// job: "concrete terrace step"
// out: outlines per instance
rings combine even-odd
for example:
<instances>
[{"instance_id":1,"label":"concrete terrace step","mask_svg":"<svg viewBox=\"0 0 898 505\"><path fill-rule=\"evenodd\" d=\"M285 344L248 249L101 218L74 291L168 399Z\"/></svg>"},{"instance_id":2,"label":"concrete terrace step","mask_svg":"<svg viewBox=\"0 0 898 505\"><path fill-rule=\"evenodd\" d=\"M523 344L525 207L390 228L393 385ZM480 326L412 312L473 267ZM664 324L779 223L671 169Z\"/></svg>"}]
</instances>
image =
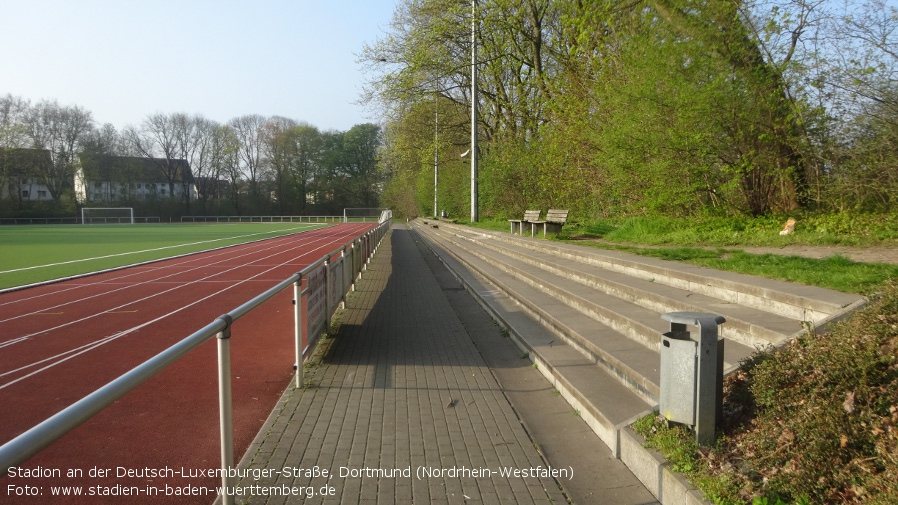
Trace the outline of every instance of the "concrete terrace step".
<instances>
[{"instance_id":1,"label":"concrete terrace step","mask_svg":"<svg viewBox=\"0 0 898 505\"><path fill-rule=\"evenodd\" d=\"M621 272L631 276L651 279L656 283L679 287L735 304L758 308L767 312L781 315L797 321L811 321L818 327L863 305L866 301L860 296L817 287L780 281L646 257L615 251L611 251L509 235L504 233L473 229L459 226L451 226L442 230L457 233L481 235L522 248L546 252L559 259L596 266L609 270Z\"/></svg>"},{"instance_id":2,"label":"concrete terrace step","mask_svg":"<svg viewBox=\"0 0 898 505\"><path fill-rule=\"evenodd\" d=\"M467 250L445 242L440 242L440 246L459 261L481 274L504 295L513 300L531 317L545 326L556 337L555 342L564 342L579 352L592 363L601 364L620 381L652 403L657 402L659 373L657 348L653 349L646 341L640 341L640 334L633 338L628 337L621 317L621 332L597 320L597 315L589 315L573 305L570 292L563 298L555 297L560 290L547 291L544 286L535 286L506 272ZM651 333L651 329L636 322L645 333ZM617 319L617 314L609 310L606 315ZM662 322L659 317L657 329L662 330ZM589 303L580 298L580 304ZM429 232L428 237L434 238Z\"/></svg>"},{"instance_id":3,"label":"concrete terrace step","mask_svg":"<svg viewBox=\"0 0 898 505\"><path fill-rule=\"evenodd\" d=\"M558 257L550 253L537 250L522 250L504 245L489 235L473 234L462 232L452 232L453 236L470 242L479 251L489 250L501 254L531 274L535 272L530 266L560 277L556 282L574 281L591 289L641 306L658 314L677 311L700 312L723 314L727 319L727 325L722 330L724 337L752 348L761 348L778 343L801 330L801 325L796 320L751 307L744 306L678 287L659 283L652 279L641 278L579 262L559 262ZM652 345L658 346L658 334L654 331L648 337Z\"/></svg>"},{"instance_id":4,"label":"concrete terrace step","mask_svg":"<svg viewBox=\"0 0 898 505\"><path fill-rule=\"evenodd\" d=\"M503 273L486 274L506 286L515 286L514 281L501 280L504 273L537 289L528 296L510 294L516 298L523 299L525 304L535 306L534 311L539 311L541 307L549 307L553 298L560 301L570 308L593 319L592 325L598 322L641 344L654 353L654 358L657 362L661 334L669 329L669 324L662 321L661 314L674 311L690 311L707 312L713 310L708 307L673 303L649 304L638 303L640 295L651 298L656 296L650 291L634 291L622 288L634 296L621 297L618 293L600 291L588 285L541 271L534 272L519 268L514 264L506 262L500 257L482 248L465 247L466 244L454 241L451 236L443 234L445 241L465 251L480 260L479 268L488 268L483 263L493 266ZM726 348L725 361L728 368L734 367L743 359L751 354L754 349L727 337L732 331L722 328L721 335L729 340ZM590 337L570 335L576 339L584 340ZM547 263L558 260L543 258ZM649 289L657 287L647 282ZM566 322L570 319L557 317ZM634 279L637 283L646 281ZM658 395L652 394L656 400ZM429 231L436 234L441 232Z\"/></svg>"},{"instance_id":5,"label":"concrete terrace step","mask_svg":"<svg viewBox=\"0 0 898 505\"><path fill-rule=\"evenodd\" d=\"M498 289L494 281L483 276L478 269L465 264L441 245L428 233L421 233L421 236L480 303L509 334L544 376L580 415L601 440L618 455L620 429L652 410L654 404L629 386L623 384L604 367L597 365L532 316L518 300L513 299Z\"/></svg>"},{"instance_id":6,"label":"concrete terrace step","mask_svg":"<svg viewBox=\"0 0 898 505\"><path fill-rule=\"evenodd\" d=\"M809 321L819 327L866 303L862 297L814 287L804 286L610 251L605 251L474 229L457 225L416 220L411 223L435 248L443 250L444 262L451 255L457 271L472 271L517 304L516 310L539 322L553 337L552 344L563 343L608 375L650 404L657 403L659 394L660 334L670 329L660 314L677 311L708 312L722 315L728 320L721 328L721 335L725 340L725 366L729 371L757 348L779 344L802 332L802 321ZM536 349L524 339L523 348ZM481 303L488 306L491 302L487 296Z\"/></svg>"},{"instance_id":7,"label":"concrete terrace step","mask_svg":"<svg viewBox=\"0 0 898 505\"><path fill-rule=\"evenodd\" d=\"M860 296L616 252L523 237L419 219L409 224L498 322L518 346L616 456L624 461L662 503L686 503L676 497L689 491L652 455L635 442L629 424L657 407L659 397L660 337L670 326L661 317L662 313L679 311L715 313L727 318L719 333L725 340L725 368L729 371L758 347L777 345L802 332L807 324L819 329L863 306L867 301Z\"/></svg>"}]
</instances>

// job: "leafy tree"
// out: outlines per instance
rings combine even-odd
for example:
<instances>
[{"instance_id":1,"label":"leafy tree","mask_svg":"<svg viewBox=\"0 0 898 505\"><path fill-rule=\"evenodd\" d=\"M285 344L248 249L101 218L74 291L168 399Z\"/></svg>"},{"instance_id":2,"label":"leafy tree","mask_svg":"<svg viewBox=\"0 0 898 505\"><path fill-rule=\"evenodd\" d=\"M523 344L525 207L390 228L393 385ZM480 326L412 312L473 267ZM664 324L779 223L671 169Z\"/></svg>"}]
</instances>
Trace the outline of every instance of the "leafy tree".
<instances>
[{"instance_id":1,"label":"leafy tree","mask_svg":"<svg viewBox=\"0 0 898 505\"><path fill-rule=\"evenodd\" d=\"M378 153L381 142L381 129L376 125L368 123L354 126L343 134L342 145L344 168L344 172L349 182L350 198L353 203L363 207L376 207L379 203L378 195L381 189L382 182L378 168Z\"/></svg>"}]
</instances>

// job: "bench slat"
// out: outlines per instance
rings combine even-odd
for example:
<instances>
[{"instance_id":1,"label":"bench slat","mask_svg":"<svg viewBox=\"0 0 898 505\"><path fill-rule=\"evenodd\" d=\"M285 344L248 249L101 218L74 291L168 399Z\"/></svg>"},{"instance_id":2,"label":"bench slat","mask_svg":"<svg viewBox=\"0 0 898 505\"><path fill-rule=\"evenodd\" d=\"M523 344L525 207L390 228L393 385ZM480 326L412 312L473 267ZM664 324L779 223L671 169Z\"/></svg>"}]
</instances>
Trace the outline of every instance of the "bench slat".
<instances>
[{"instance_id":1,"label":"bench slat","mask_svg":"<svg viewBox=\"0 0 898 505\"><path fill-rule=\"evenodd\" d=\"M540 210L526 210L523 219L519 220L515 219L509 219L511 230L511 234L514 234L516 226L517 224L518 232L519 234L523 234L523 224L528 223L528 224L540 221L539 220ZM531 227L531 237L534 234L532 225Z\"/></svg>"},{"instance_id":2,"label":"bench slat","mask_svg":"<svg viewBox=\"0 0 898 505\"><path fill-rule=\"evenodd\" d=\"M564 210L550 209L547 213L546 221L559 224L565 224L570 210Z\"/></svg>"}]
</instances>

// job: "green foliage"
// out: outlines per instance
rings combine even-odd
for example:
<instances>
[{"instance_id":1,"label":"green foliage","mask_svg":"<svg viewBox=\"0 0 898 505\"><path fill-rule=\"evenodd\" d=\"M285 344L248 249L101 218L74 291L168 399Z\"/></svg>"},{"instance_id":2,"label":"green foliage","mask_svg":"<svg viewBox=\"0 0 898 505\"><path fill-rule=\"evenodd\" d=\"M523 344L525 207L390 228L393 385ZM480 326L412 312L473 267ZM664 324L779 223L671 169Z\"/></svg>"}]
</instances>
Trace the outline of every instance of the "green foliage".
<instances>
[{"instance_id":1,"label":"green foliage","mask_svg":"<svg viewBox=\"0 0 898 505\"><path fill-rule=\"evenodd\" d=\"M566 208L582 219L642 216L764 215L801 209L882 212L891 208L898 184L894 169L895 109L891 39L864 38L880 22L883 33L895 33L896 17L875 17L876 2L841 14L834 5L778 2L770 5L751 2L657 0L627 4L603 0L584 3L571 0L522 2L484 0L476 8L480 106L480 212L483 217L507 218L529 208ZM417 164L407 168L421 173L418 198L422 211L432 206L425 184L433 142L426 121L420 121L422 104L436 100L453 110L439 132L456 156L469 141L470 82L469 69L471 12L465 4L443 0L400 1L390 35L363 50L363 59L382 72L371 80L365 100L383 105L391 127L412 128L397 147L417 151ZM862 56L824 60L808 50L803 38L828 30L827 44L854 41L865 47ZM440 189L453 212L467 209L468 177L446 178ZM856 46L829 47L836 54L855 56ZM851 22L829 24L829 20L845 19Z\"/></svg>"},{"instance_id":2,"label":"green foliage","mask_svg":"<svg viewBox=\"0 0 898 505\"><path fill-rule=\"evenodd\" d=\"M809 495L814 502L898 499L898 461L894 457L898 448L898 322L898 286L893 282L884 287L877 302L824 335L806 335L782 351L771 355L753 370L750 388L757 404L756 429L742 440L753 450L768 455L755 463L755 471L767 478L767 485L791 496ZM795 451L787 450L787 446L795 446Z\"/></svg>"},{"instance_id":3,"label":"green foliage","mask_svg":"<svg viewBox=\"0 0 898 505\"><path fill-rule=\"evenodd\" d=\"M898 284L892 281L882 286L875 303L833 327L829 334L807 334L779 350L759 353L746 362L738 373L726 379L724 405L724 434L710 451L698 451L693 434L680 427L667 428L663 419L653 415L641 419L632 427L646 438L648 446L660 450L677 470L685 475L716 503L802 504L813 503L896 503L898 494L898 396Z\"/></svg>"},{"instance_id":4,"label":"green foliage","mask_svg":"<svg viewBox=\"0 0 898 505\"><path fill-rule=\"evenodd\" d=\"M791 216L784 215L746 216L724 216L706 215L687 218L680 218L657 216L597 221L589 224L582 234L602 237L613 242L629 242L654 245L665 244L719 246L741 245L746 246L830 245L873 245L898 238L898 214L806 213L796 213ZM783 237L779 232L789 217L794 217L797 221L794 233Z\"/></svg>"}]
</instances>

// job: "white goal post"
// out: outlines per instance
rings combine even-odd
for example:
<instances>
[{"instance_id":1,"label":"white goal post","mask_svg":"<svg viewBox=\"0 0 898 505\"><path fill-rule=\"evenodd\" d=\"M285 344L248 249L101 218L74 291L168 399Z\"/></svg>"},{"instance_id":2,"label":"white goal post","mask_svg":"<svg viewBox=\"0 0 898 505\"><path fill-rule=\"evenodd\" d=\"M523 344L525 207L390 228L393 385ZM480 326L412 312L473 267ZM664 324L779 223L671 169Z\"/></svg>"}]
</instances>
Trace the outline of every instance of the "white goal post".
<instances>
[{"instance_id":1,"label":"white goal post","mask_svg":"<svg viewBox=\"0 0 898 505\"><path fill-rule=\"evenodd\" d=\"M344 208L343 222L383 222L385 214L390 212L388 209L378 208Z\"/></svg>"},{"instance_id":2,"label":"white goal post","mask_svg":"<svg viewBox=\"0 0 898 505\"><path fill-rule=\"evenodd\" d=\"M127 207L105 208L107 207L82 207L81 212L81 224L99 224L118 223L135 224L133 208Z\"/></svg>"}]
</instances>

